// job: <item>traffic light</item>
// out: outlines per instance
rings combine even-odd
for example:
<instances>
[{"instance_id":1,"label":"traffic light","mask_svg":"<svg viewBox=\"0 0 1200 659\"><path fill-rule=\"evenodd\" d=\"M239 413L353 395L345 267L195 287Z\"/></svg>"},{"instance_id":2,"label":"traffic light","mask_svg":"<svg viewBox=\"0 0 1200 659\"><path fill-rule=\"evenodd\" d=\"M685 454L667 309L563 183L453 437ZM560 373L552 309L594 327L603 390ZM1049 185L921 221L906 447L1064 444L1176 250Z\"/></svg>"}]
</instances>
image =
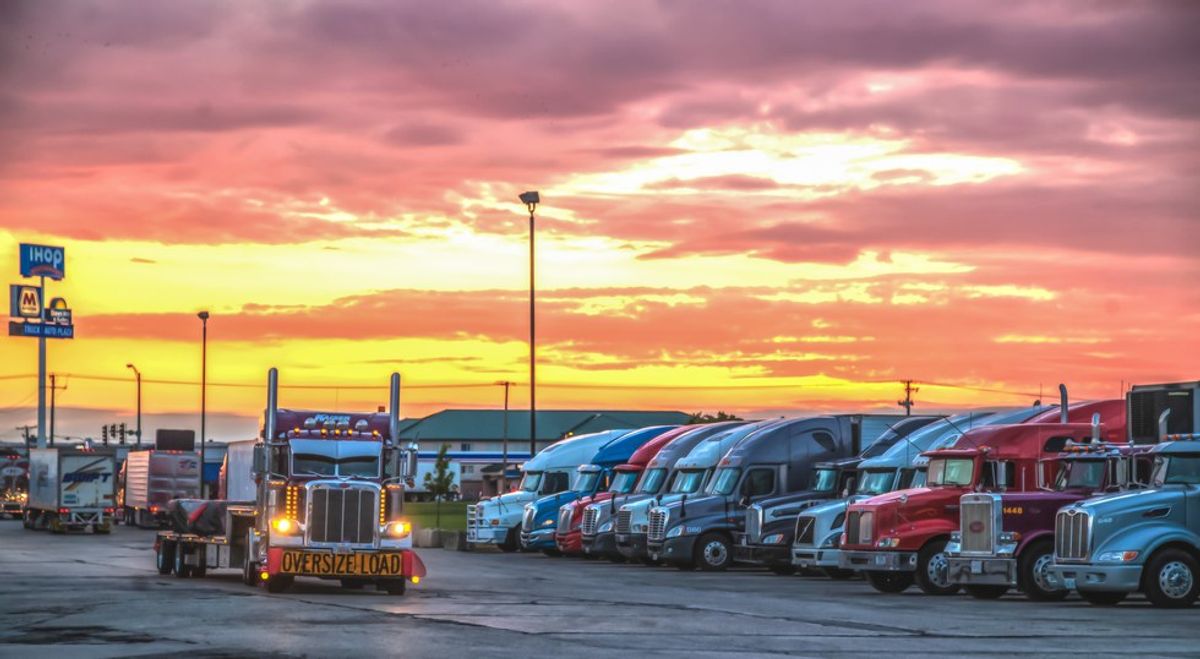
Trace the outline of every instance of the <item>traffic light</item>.
<instances>
[{"instance_id":1,"label":"traffic light","mask_svg":"<svg viewBox=\"0 0 1200 659\"><path fill-rule=\"evenodd\" d=\"M102 428L102 441L103 445L107 446L109 437L108 430L108 425L103 425Z\"/></svg>"},{"instance_id":2,"label":"traffic light","mask_svg":"<svg viewBox=\"0 0 1200 659\"><path fill-rule=\"evenodd\" d=\"M119 424L119 443L123 446L126 442L126 424L123 422Z\"/></svg>"}]
</instances>

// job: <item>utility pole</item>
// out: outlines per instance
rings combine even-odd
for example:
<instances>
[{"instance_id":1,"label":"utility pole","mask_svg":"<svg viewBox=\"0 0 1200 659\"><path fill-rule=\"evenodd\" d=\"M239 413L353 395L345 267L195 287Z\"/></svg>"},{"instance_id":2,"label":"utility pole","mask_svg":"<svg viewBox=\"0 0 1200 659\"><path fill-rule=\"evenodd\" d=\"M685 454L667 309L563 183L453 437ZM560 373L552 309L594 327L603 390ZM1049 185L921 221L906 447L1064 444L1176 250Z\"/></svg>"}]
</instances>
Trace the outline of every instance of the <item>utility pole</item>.
<instances>
[{"instance_id":1,"label":"utility pole","mask_svg":"<svg viewBox=\"0 0 1200 659\"><path fill-rule=\"evenodd\" d=\"M905 386L905 399L897 402L898 405L905 408L906 412L906 416L911 416L911 407L915 404L912 399L913 394L919 391L919 387L913 387L913 380L904 380L903 382Z\"/></svg>"},{"instance_id":2,"label":"utility pole","mask_svg":"<svg viewBox=\"0 0 1200 659\"><path fill-rule=\"evenodd\" d=\"M502 461L501 488L498 494L504 494L507 490L508 442L509 437L508 428L508 424L510 392L510 388L514 383L510 381L500 381L495 383L504 387L504 406L502 430L503 447L502 452Z\"/></svg>"},{"instance_id":3,"label":"utility pole","mask_svg":"<svg viewBox=\"0 0 1200 659\"><path fill-rule=\"evenodd\" d=\"M36 438L36 434L32 433L33 426L27 425L15 427L16 430L21 430L26 449L26 453L28 456L28 450L33 442Z\"/></svg>"}]
</instances>

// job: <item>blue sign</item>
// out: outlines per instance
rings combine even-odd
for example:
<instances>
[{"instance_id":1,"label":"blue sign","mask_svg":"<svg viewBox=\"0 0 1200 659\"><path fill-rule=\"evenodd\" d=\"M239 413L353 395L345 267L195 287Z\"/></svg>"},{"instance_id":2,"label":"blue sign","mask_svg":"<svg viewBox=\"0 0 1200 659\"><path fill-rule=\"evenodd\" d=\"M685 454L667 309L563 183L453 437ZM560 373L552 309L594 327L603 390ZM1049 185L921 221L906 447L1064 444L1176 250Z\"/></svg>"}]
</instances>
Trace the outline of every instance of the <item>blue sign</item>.
<instances>
[{"instance_id":1,"label":"blue sign","mask_svg":"<svg viewBox=\"0 0 1200 659\"><path fill-rule=\"evenodd\" d=\"M38 245L22 243L20 247L20 274L25 277L46 277L56 280L62 280L65 276L65 248L61 247Z\"/></svg>"},{"instance_id":2,"label":"blue sign","mask_svg":"<svg viewBox=\"0 0 1200 659\"><path fill-rule=\"evenodd\" d=\"M14 321L9 321L9 335L12 336L56 338L61 339L72 339L74 335L74 325L57 325L42 323L33 323Z\"/></svg>"}]
</instances>

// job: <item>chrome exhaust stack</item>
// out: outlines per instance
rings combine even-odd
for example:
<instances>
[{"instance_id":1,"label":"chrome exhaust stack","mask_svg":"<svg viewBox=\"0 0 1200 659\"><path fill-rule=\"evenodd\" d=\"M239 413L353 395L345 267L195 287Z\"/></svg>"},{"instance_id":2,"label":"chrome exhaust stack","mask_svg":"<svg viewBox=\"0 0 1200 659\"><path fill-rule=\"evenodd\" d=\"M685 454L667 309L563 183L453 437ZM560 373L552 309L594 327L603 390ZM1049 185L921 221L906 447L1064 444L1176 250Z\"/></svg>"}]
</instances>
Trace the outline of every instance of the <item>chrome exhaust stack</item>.
<instances>
[{"instance_id":1,"label":"chrome exhaust stack","mask_svg":"<svg viewBox=\"0 0 1200 659\"><path fill-rule=\"evenodd\" d=\"M266 417L264 421L264 440L268 442L276 442L277 428L278 400L278 372L277 368L271 367L268 372Z\"/></svg>"},{"instance_id":2,"label":"chrome exhaust stack","mask_svg":"<svg viewBox=\"0 0 1200 659\"><path fill-rule=\"evenodd\" d=\"M1159 442L1163 442L1167 441L1167 431L1168 421L1170 414L1170 409L1164 409L1158 417L1157 425Z\"/></svg>"},{"instance_id":3,"label":"chrome exhaust stack","mask_svg":"<svg viewBox=\"0 0 1200 659\"><path fill-rule=\"evenodd\" d=\"M388 440L391 446L399 446L400 407L400 391L401 379L399 373L392 373L390 379L389 404L389 431Z\"/></svg>"},{"instance_id":4,"label":"chrome exhaust stack","mask_svg":"<svg viewBox=\"0 0 1200 659\"><path fill-rule=\"evenodd\" d=\"M1066 385L1061 383L1058 385L1060 396L1060 423L1064 424L1068 423L1069 415L1068 410L1069 402L1067 389Z\"/></svg>"},{"instance_id":5,"label":"chrome exhaust stack","mask_svg":"<svg viewBox=\"0 0 1200 659\"><path fill-rule=\"evenodd\" d=\"M1091 443L1096 444L1100 443L1100 433L1101 417L1098 412L1092 415L1091 424Z\"/></svg>"}]
</instances>

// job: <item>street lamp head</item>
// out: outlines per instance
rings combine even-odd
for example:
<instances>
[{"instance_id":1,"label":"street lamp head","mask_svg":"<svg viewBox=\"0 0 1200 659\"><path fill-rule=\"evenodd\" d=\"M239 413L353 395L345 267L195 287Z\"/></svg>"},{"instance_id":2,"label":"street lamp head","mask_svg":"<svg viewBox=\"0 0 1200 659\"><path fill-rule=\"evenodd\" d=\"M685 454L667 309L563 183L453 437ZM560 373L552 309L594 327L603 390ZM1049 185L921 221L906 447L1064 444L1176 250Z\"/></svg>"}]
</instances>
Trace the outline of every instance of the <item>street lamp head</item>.
<instances>
[{"instance_id":1,"label":"street lamp head","mask_svg":"<svg viewBox=\"0 0 1200 659\"><path fill-rule=\"evenodd\" d=\"M519 195L520 201L525 204L530 212L532 213L540 202L540 197L538 191L527 191Z\"/></svg>"},{"instance_id":2,"label":"street lamp head","mask_svg":"<svg viewBox=\"0 0 1200 659\"><path fill-rule=\"evenodd\" d=\"M208 311L202 311L197 314L197 315L200 320L205 321L209 318L210 315Z\"/></svg>"}]
</instances>

